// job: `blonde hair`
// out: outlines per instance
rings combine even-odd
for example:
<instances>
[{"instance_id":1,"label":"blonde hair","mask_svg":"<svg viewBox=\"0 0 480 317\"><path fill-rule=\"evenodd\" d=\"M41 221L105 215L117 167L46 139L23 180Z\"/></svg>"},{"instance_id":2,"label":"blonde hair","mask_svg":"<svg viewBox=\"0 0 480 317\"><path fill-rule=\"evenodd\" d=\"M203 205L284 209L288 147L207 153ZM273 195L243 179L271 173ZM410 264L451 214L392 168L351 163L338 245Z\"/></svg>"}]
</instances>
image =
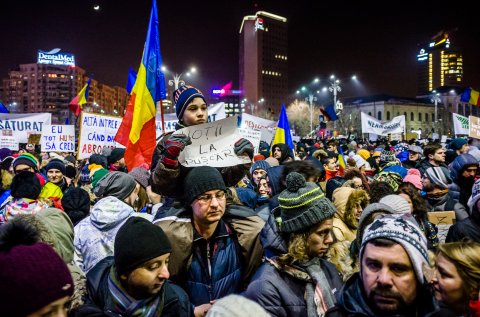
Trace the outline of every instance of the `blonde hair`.
<instances>
[{"instance_id":1,"label":"blonde hair","mask_svg":"<svg viewBox=\"0 0 480 317\"><path fill-rule=\"evenodd\" d=\"M351 229L357 229L358 225L358 221L355 216L354 207L355 209L359 203L364 210L369 203L369 197L366 191L361 189L355 189L349 196L345 208L344 219L344 223Z\"/></svg>"},{"instance_id":2,"label":"blonde hair","mask_svg":"<svg viewBox=\"0 0 480 317\"><path fill-rule=\"evenodd\" d=\"M480 288L480 243L469 241L463 241L461 242L455 242L440 244L437 250L437 256L440 254L445 257L454 264L459 274L462 279L464 288L470 299L478 299L478 296Z\"/></svg>"},{"instance_id":3,"label":"blonde hair","mask_svg":"<svg viewBox=\"0 0 480 317\"><path fill-rule=\"evenodd\" d=\"M310 236L310 231L306 232L292 233L289 238L288 247L288 252L280 256L279 257L277 262L282 266L288 265L292 265L296 263L308 261L310 258L307 252L307 241L309 234Z\"/></svg>"}]
</instances>

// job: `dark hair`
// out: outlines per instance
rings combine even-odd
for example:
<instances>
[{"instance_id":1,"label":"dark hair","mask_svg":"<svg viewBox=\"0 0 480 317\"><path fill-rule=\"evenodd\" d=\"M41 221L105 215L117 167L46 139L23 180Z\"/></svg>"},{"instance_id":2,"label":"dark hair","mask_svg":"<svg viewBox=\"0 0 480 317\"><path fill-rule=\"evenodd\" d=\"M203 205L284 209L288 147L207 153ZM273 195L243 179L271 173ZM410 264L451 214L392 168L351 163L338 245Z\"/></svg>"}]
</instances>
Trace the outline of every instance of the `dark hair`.
<instances>
[{"instance_id":1,"label":"dark hair","mask_svg":"<svg viewBox=\"0 0 480 317\"><path fill-rule=\"evenodd\" d=\"M292 172L296 172L301 174L307 179L311 177L319 178L321 175L320 169L317 168L313 163L308 160L296 160L290 161L285 163L282 173L281 179L284 184L288 174Z\"/></svg>"},{"instance_id":2,"label":"dark hair","mask_svg":"<svg viewBox=\"0 0 480 317\"><path fill-rule=\"evenodd\" d=\"M323 157L321 160L322 165L326 165L329 164L330 160L334 159L334 157Z\"/></svg>"},{"instance_id":3,"label":"dark hair","mask_svg":"<svg viewBox=\"0 0 480 317\"><path fill-rule=\"evenodd\" d=\"M381 198L391 194L394 194L394 190L392 188L387 182L383 181L374 181L370 183L370 203L372 203L379 202Z\"/></svg>"},{"instance_id":4,"label":"dark hair","mask_svg":"<svg viewBox=\"0 0 480 317\"><path fill-rule=\"evenodd\" d=\"M344 179L347 180L351 180L356 177L360 178L362 182L362 184L364 188L367 192L368 194L370 191L370 186L366 177L358 168L353 168L351 169L347 169L344 174Z\"/></svg>"},{"instance_id":5,"label":"dark hair","mask_svg":"<svg viewBox=\"0 0 480 317\"><path fill-rule=\"evenodd\" d=\"M436 151L442 148L442 146L441 145L437 143L432 143L434 144L429 144L425 146L423 153L425 157L428 161L429 157L427 156L431 154L434 155Z\"/></svg>"},{"instance_id":6,"label":"dark hair","mask_svg":"<svg viewBox=\"0 0 480 317\"><path fill-rule=\"evenodd\" d=\"M413 216L417 219L417 221L423 222L428 220L428 208L425 199L421 197L418 191L414 185L410 183L403 183L398 186L397 194L403 193L409 196L412 202L413 208L413 213L412 211Z\"/></svg>"}]
</instances>

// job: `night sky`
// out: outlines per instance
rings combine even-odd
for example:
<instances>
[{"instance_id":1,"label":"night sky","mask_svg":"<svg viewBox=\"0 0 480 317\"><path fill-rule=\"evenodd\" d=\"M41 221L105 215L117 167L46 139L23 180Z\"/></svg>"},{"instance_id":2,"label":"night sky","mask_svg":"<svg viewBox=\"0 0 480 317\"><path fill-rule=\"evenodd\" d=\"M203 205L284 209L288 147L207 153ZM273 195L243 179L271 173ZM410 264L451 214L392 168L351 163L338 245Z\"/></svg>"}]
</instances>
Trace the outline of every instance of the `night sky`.
<instances>
[{"instance_id":1,"label":"night sky","mask_svg":"<svg viewBox=\"0 0 480 317\"><path fill-rule=\"evenodd\" d=\"M160 42L164 64L171 70L181 73L194 64L198 70L196 77L186 82L202 89L206 95L213 86L220 87L232 80L234 88L238 88L238 55L239 29L243 16L262 10L287 17L289 26L289 84L292 94L302 85L311 82L315 76L324 79L333 73L342 79L356 73L362 84L362 89L345 84L339 97L347 97L382 93L413 98L416 93L416 55L421 46L441 30L457 30L451 34L452 46L463 50L465 85L480 91L480 29L477 12L470 8L467 1L452 1L450 6L437 0L437 7L428 6L420 1L303 1L251 1L243 0L215 1L175 1L157 0L160 23ZM3 1L0 10L0 42L0 78L6 78L8 70L22 63L35 62L37 49L50 50L57 47L76 56L77 65L94 74L94 78L109 85L125 86L129 67L138 69L146 33L151 4L150 0L121 1L117 0L34 0ZM96 4L100 5L100 11L93 10Z\"/></svg>"}]
</instances>

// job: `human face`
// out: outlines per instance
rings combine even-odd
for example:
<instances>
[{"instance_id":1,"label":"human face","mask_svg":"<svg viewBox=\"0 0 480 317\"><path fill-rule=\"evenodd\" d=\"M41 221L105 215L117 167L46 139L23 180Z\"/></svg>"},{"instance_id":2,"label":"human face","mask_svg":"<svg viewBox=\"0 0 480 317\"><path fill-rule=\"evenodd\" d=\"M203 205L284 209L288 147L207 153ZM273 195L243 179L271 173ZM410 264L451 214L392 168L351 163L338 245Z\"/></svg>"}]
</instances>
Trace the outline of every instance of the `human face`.
<instances>
[{"instance_id":1,"label":"human face","mask_svg":"<svg viewBox=\"0 0 480 317\"><path fill-rule=\"evenodd\" d=\"M436 271L432 283L434 287L434 295L437 300L447 304L447 306L452 307L465 305L466 299L468 296L463 286L463 282L454 264L443 255L439 254L436 261Z\"/></svg>"},{"instance_id":2,"label":"human face","mask_svg":"<svg viewBox=\"0 0 480 317\"><path fill-rule=\"evenodd\" d=\"M419 153L413 151L409 151L409 155L408 157L410 161L417 161L419 158L420 157Z\"/></svg>"},{"instance_id":3,"label":"human face","mask_svg":"<svg viewBox=\"0 0 480 317\"><path fill-rule=\"evenodd\" d=\"M336 170L336 164L334 159L332 158L330 159L329 159L327 164L324 164L324 167L329 170Z\"/></svg>"},{"instance_id":4,"label":"human face","mask_svg":"<svg viewBox=\"0 0 480 317\"><path fill-rule=\"evenodd\" d=\"M128 274L119 276L122 283L122 285L126 290L129 295L138 300L151 297L157 294L161 289L165 282L169 277L168 264L169 262L170 252L150 260L144 263L140 266L136 268Z\"/></svg>"},{"instance_id":5,"label":"human face","mask_svg":"<svg viewBox=\"0 0 480 317\"><path fill-rule=\"evenodd\" d=\"M414 211L413 210L413 204L411 199L410 196L404 193L399 193L398 195L402 197L409 203L410 207L410 212Z\"/></svg>"},{"instance_id":6,"label":"human face","mask_svg":"<svg viewBox=\"0 0 480 317\"><path fill-rule=\"evenodd\" d=\"M328 145L327 148L328 152L329 151L335 152L336 148L334 145Z\"/></svg>"},{"instance_id":7,"label":"human face","mask_svg":"<svg viewBox=\"0 0 480 317\"><path fill-rule=\"evenodd\" d=\"M57 184L61 182L63 178L63 175L61 171L57 169L53 169L53 168L49 170L48 169L47 176L48 179L51 183L56 184Z\"/></svg>"},{"instance_id":8,"label":"human face","mask_svg":"<svg viewBox=\"0 0 480 317\"><path fill-rule=\"evenodd\" d=\"M359 202L354 208L354 215L357 220L359 220L361 215L363 211L363 208Z\"/></svg>"},{"instance_id":9,"label":"human face","mask_svg":"<svg viewBox=\"0 0 480 317\"><path fill-rule=\"evenodd\" d=\"M462 172L462 176L465 178L475 178L475 177L477 173L478 167L476 166L470 166Z\"/></svg>"},{"instance_id":10,"label":"human face","mask_svg":"<svg viewBox=\"0 0 480 317\"><path fill-rule=\"evenodd\" d=\"M445 161L445 151L442 147L442 149L438 149L432 156L430 153L429 157L431 161L432 160L436 163L438 164L446 162Z\"/></svg>"},{"instance_id":11,"label":"human face","mask_svg":"<svg viewBox=\"0 0 480 317\"><path fill-rule=\"evenodd\" d=\"M259 184L259 181L261 177L265 177L266 175L266 171L262 169L255 169L252 174L252 178L253 182L257 185Z\"/></svg>"},{"instance_id":12,"label":"human face","mask_svg":"<svg viewBox=\"0 0 480 317\"><path fill-rule=\"evenodd\" d=\"M226 206L226 201L225 192L222 190L211 190L199 196L193 201L191 205L193 212L193 218L194 222L199 224L206 225L210 225L218 222L224 214Z\"/></svg>"},{"instance_id":13,"label":"human face","mask_svg":"<svg viewBox=\"0 0 480 317\"><path fill-rule=\"evenodd\" d=\"M307 253L310 258L319 257L323 257L327 252L330 246L333 242L332 227L333 229L333 219L329 218L317 224L311 229L307 238Z\"/></svg>"},{"instance_id":14,"label":"human face","mask_svg":"<svg viewBox=\"0 0 480 317\"><path fill-rule=\"evenodd\" d=\"M468 144L464 144L458 151L461 153L459 154L463 154L468 153L469 149L469 148Z\"/></svg>"},{"instance_id":15,"label":"human face","mask_svg":"<svg viewBox=\"0 0 480 317\"><path fill-rule=\"evenodd\" d=\"M266 179L260 179L258 186L258 191L260 196L263 197L269 197L270 193L270 189L268 183Z\"/></svg>"},{"instance_id":16,"label":"human face","mask_svg":"<svg viewBox=\"0 0 480 317\"><path fill-rule=\"evenodd\" d=\"M275 147L273 154L273 157L277 159L280 159L282 155L282 153L279 147Z\"/></svg>"},{"instance_id":17,"label":"human face","mask_svg":"<svg viewBox=\"0 0 480 317\"><path fill-rule=\"evenodd\" d=\"M368 299L370 306L375 310L383 314L387 313L393 315L403 310L414 303L417 295L417 282L412 264L408 255L402 246L398 244L388 247L384 247L376 246L369 242L366 246L361 261L363 287Z\"/></svg>"},{"instance_id":18,"label":"human face","mask_svg":"<svg viewBox=\"0 0 480 317\"><path fill-rule=\"evenodd\" d=\"M24 171L34 172L35 171L31 166L24 164L18 164L15 169L15 174L17 174Z\"/></svg>"},{"instance_id":19,"label":"human face","mask_svg":"<svg viewBox=\"0 0 480 317\"><path fill-rule=\"evenodd\" d=\"M423 176L422 179L422 183L423 189L424 191L429 192L433 190L434 188L434 187L431 183L428 177L427 176Z\"/></svg>"},{"instance_id":20,"label":"human face","mask_svg":"<svg viewBox=\"0 0 480 317\"><path fill-rule=\"evenodd\" d=\"M183 114L182 121L185 126L192 126L204 123L206 123L208 119L207 105L203 99L199 97L196 97L189 103Z\"/></svg>"},{"instance_id":21,"label":"human face","mask_svg":"<svg viewBox=\"0 0 480 317\"><path fill-rule=\"evenodd\" d=\"M352 179L354 186L354 188L357 189L363 189L364 187L362 181L359 177L355 177Z\"/></svg>"},{"instance_id":22,"label":"human face","mask_svg":"<svg viewBox=\"0 0 480 317\"><path fill-rule=\"evenodd\" d=\"M47 305L42 308L31 314L27 315L27 317L66 317L67 315L67 308L66 306L69 300L69 299L68 295L64 297L59 299Z\"/></svg>"}]
</instances>

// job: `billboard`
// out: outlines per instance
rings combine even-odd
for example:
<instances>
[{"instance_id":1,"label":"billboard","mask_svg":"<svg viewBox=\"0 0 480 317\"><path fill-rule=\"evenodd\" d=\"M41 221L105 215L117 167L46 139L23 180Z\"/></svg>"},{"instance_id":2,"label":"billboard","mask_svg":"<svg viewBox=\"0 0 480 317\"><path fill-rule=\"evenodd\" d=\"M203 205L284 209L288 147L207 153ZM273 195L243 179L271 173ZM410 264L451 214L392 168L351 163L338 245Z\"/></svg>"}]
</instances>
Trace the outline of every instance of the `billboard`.
<instances>
[{"instance_id":1,"label":"billboard","mask_svg":"<svg viewBox=\"0 0 480 317\"><path fill-rule=\"evenodd\" d=\"M39 50L38 52L37 59L37 63L42 64L46 64L66 66L70 66L74 67L75 65L75 57L73 54L69 53L61 53L59 48L56 48L52 50L47 52L48 51L43 51Z\"/></svg>"}]
</instances>

